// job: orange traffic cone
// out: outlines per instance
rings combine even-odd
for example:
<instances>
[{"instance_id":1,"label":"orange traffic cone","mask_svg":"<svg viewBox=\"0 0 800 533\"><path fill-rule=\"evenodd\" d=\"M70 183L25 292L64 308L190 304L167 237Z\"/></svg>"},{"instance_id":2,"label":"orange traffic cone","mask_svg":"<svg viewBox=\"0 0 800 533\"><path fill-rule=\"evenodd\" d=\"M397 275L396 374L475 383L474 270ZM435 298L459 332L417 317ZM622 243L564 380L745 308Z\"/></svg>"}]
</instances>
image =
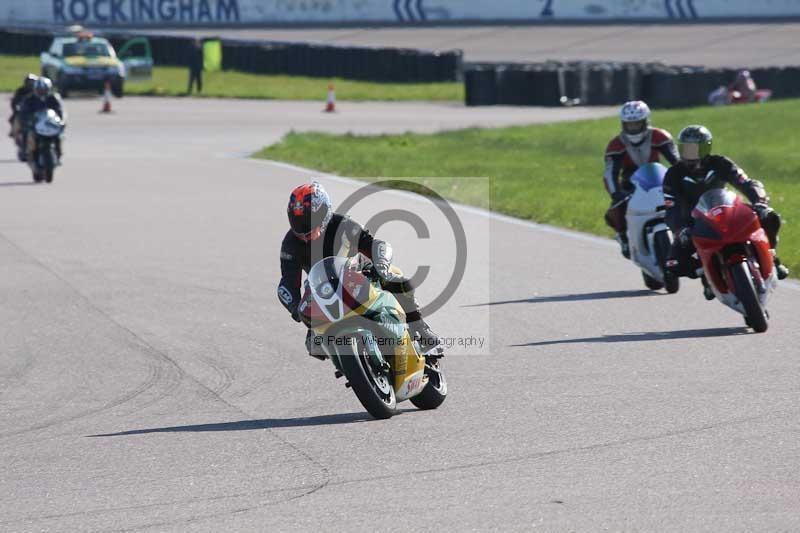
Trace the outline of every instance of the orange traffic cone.
<instances>
[{"instance_id":1,"label":"orange traffic cone","mask_svg":"<svg viewBox=\"0 0 800 533\"><path fill-rule=\"evenodd\" d=\"M106 80L105 84L103 96L103 104L101 110L102 113L112 113L111 104L111 89L110 82Z\"/></svg>"},{"instance_id":2,"label":"orange traffic cone","mask_svg":"<svg viewBox=\"0 0 800 533\"><path fill-rule=\"evenodd\" d=\"M336 112L335 105L335 93L334 84L330 83L328 87L328 93L326 106L324 111L329 113Z\"/></svg>"}]
</instances>

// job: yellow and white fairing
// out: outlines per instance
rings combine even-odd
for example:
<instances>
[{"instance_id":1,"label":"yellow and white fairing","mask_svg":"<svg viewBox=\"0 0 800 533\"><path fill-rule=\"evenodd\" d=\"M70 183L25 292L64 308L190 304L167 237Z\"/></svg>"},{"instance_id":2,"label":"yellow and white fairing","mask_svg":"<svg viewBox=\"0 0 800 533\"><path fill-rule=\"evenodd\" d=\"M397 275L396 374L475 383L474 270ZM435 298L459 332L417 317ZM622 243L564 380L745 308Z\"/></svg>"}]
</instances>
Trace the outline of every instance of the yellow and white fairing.
<instances>
[{"instance_id":1,"label":"yellow and white fairing","mask_svg":"<svg viewBox=\"0 0 800 533\"><path fill-rule=\"evenodd\" d=\"M312 297L325 319L314 322L312 329L315 334L324 336L334 325L338 325L347 320L363 317L374 321L373 317L379 314L384 318L402 327L402 337L396 342L381 347L381 353L390 365L393 376L393 385L397 401L406 400L423 391L429 379L425 374L425 357L419 354L405 324L405 313L393 295L381 288L377 283L349 284L344 281L348 279L347 269L352 268L353 258L337 257L324 259L314 265L309 272L307 279ZM345 305L344 293L345 289L359 304L354 310Z\"/></svg>"}]
</instances>

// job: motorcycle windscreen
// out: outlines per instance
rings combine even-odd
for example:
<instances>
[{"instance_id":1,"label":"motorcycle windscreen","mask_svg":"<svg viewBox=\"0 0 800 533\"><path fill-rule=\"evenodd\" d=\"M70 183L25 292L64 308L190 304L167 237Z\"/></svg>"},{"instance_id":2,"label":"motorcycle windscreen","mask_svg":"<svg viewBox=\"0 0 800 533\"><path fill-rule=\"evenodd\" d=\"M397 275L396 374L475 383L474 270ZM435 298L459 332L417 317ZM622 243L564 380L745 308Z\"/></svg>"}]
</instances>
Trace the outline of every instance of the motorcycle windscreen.
<instances>
[{"instance_id":1,"label":"motorcycle windscreen","mask_svg":"<svg viewBox=\"0 0 800 533\"><path fill-rule=\"evenodd\" d=\"M709 216L711 212L718 207L730 207L734 206L737 200L737 196L734 192L727 189L720 188L718 189L712 189L703 193L696 204L695 209L705 216Z\"/></svg>"},{"instance_id":2,"label":"motorcycle windscreen","mask_svg":"<svg viewBox=\"0 0 800 533\"><path fill-rule=\"evenodd\" d=\"M307 278L313 297L325 315L334 323L344 317L344 308L339 289L341 284L340 280L346 266L347 258L339 257L327 257L316 263L309 271Z\"/></svg>"},{"instance_id":3,"label":"motorcycle windscreen","mask_svg":"<svg viewBox=\"0 0 800 533\"><path fill-rule=\"evenodd\" d=\"M665 175L667 171L666 167L658 163L650 163L640 166L635 173L631 176L630 180L638 187L646 191L656 188L662 187Z\"/></svg>"}]
</instances>

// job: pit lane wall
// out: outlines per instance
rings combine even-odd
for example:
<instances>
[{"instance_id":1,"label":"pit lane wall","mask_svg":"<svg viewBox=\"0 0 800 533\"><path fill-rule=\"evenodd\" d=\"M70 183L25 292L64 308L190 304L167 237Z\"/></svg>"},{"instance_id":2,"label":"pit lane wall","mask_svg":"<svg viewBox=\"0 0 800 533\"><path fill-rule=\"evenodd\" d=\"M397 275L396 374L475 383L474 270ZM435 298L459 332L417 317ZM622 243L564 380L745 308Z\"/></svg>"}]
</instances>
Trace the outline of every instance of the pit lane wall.
<instances>
[{"instance_id":1,"label":"pit lane wall","mask_svg":"<svg viewBox=\"0 0 800 533\"><path fill-rule=\"evenodd\" d=\"M706 20L800 17L800 0L478 0L0 0L0 26L87 24L99 26L225 26L271 24L349 24L370 23L403 25L408 24L508 21L527 22L589 22L650 20L655 21L699 21Z\"/></svg>"}]
</instances>

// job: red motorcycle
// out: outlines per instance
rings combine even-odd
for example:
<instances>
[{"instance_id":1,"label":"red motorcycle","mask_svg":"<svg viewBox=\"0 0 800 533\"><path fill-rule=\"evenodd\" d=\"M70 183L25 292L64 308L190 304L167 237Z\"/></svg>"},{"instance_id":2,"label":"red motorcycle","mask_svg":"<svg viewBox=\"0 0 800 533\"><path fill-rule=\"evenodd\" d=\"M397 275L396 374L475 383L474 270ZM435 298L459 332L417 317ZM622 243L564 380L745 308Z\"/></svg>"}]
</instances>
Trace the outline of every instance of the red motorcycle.
<instances>
[{"instance_id":1,"label":"red motorcycle","mask_svg":"<svg viewBox=\"0 0 800 533\"><path fill-rule=\"evenodd\" d=\"M732 191L724 189L713 189L702 194L692 213L693 220L692 239L701 262L706 280L720 302L744 315L746 324L757 332L765 332L768 327L767 299L777 284L777 276L768 238L755 212Z\"/></svg>"}]
</instances>

